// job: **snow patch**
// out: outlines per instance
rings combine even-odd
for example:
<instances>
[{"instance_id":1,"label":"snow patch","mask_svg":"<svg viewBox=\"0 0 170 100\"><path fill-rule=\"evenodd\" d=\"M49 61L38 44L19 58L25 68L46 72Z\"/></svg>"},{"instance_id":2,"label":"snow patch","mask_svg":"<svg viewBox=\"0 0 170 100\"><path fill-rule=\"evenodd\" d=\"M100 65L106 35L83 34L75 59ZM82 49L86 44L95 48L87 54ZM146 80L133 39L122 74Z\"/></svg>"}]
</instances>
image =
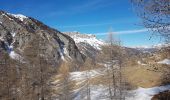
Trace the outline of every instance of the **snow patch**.
<instances>
[{"instance_id":1,"label":"snow patch","mask_svg":"<svg viewBox=\"0 0 170 100\"><path fill-rule=\"evenodd\" d=\"M140 61L136 62L140 65L144 65L142 66L147 65L145 64Z\"/></svg>"},{"instance_id":2,"label":"snow patch","mask_svg":"<svg viewBox=\"0 0 170 100\"><path fill-rule=\"evenodd\" d=\"M20 20L20 21L24 21L24 19L29 18L21 14L12 14L8 13L8 15L10 15Z\"/></svg>"},{"instance_id":3,"label":"snow patch","mask_svg":"<svg viewBox=\"0 0 170 100\"><path fill-rule=\"evenodd\" d=\"M9 17L4 13L2 15L8 18L10 19L8 20L14 20Z\"/></svg>"},{"instance_id":4,"label":"snow patch","mask_svg":"<svg viewBox=\"0 0 170 100\"><path fill-rule=\"evenodd\" d=\"M165 64L170 65L170 59L164 59L164 60L157 62L160 64Z\"/></svg>"},{"instance_id":5,"label":"snow patch","mask_svg":"<svg viewBox=\"0 0 170 100\"><path fill-rule=\"evenodd\" d=\"M149 88L141 88L141 87L135 90L129 91L127 91L127 95L125 95L125 100L151 100L151 98L155 95L160 93L161 92L168 90L170 90L170 85L166 85L166 86L155 87ZM109 96L109 92L107 87L102 85L94 85L90 86L91 90L90 91L91 99L94 100L110 100L108 96ZM81 95L80 93L74 100L86 100L86 97L82 98L80 98L80 94Z\"/></svg>"},{"instance_id":6,"label":"snow patch","mask_svg":"<svg viewBox=\"0 0 170 100\"><path fill-rule=\"evenodd\" d=\"M107 97L110 97L108 95L109 93L107 87L106 87L102 85L91 85L90 88L90 94L91 98L90 96L91 100L111 100ZM83 87L77 90L79 91L76 92L80 92L76 94L79 94L73 99L76 100L87 100L87 98L86 91L81 90L86 88L87 87Z\"/></svg>"},{"instance_id":7,"label":"snow patch","mask_svg":"<svg viewBox=\"0 0 170 100\"><path fill-rule=\"evenodd\" d=\"M155 95L160 93L161 92L168 90L170 90L170 85L166 85L166 86L155 87L149 88L141 88L141 87L136 90L130 91L130 92L133 96L127 98L126 100L151 100L151 98Z\"/></svg>"},{"instance_id":8,"label":"snow patch","mask_svg":"<svg viewBox=\"0 0 170 100\"><path fill-rule=\"evenodd\" d=\"M13 59L17 60L21 60L19 59L21 58L19 54L15 53L15 51L13 49L13 44L12 46L13 42L11 45L7 47L8 49L9 56Z\"/></svg>"},{"instance_id":9,"label":"snow patch","mask_svg":"<svg viewBox=\"0 0 170 100\"><path fill-rule=\"evenodd\" d=\"M64 55L62 51L63 50L58 49L60 50L58 50L62 60L65 60Z\"/></svg>"},{"instance_id":10,"label":"snow patch","mask_svg":"<svg viewBox=\"0 0 170 100\"><path fill-rule=\"evenodd\" d=\"M4 38L2 37L0 37L0 40L3 41L4 41Z\"/></svg>"},{"instance_id":11,"label":"snow patch","mask_svg":"<svg viewBox=\"0 0 170 100\"><path fill-rule=\"evenodd\" d=\"M82 80L86 80L87 78L87 72L91 78L98 77L96 76L103 75L104 72L105 74L106 70L107 69L102 70L104 69L96 69L94 70L86 71L78 72L74 72L70 73L71 77L69 77L73 80L79 81Z\"/></svg>"},{"instance_id":12,"label":"snow patch","mask_svg":"<svg viewBox=\"0 0 170 100\"><path fill-rule=\"evenodd\" d=\"M13 44L14 42L9 45L9 43L5 42L4 42L8 53L11 58L17 60L21 60L22 58L23 61L23 59L19 54L15 53L15 51L13 49ZM11 33L14 38L15 34L16 33ZM0 38L1 42L2 41L4 40ZM21 59L20 59L20 58L21 58Z\"/></svg>"},{"instance_id":13,"label":"snow patch","mask_svg":"<svg viewBox=\"0 0 170 100\"><path fill-rule=\"evenodd\" d=\"M12 59L16 59L19 60L20 56L20 54L19 56L16 52L15 54L15 51L11 51L9 54L9 55Z\"/></svg>"},{"instance_id":14,"label":"snow patch","mask_svg":"<svg viewBox=\"0 0 170 100\"><path fill-rule=\"evenodd\" d=\"M16 33L11 33L12 37L15 37Z\"/></svg>"},{"instance_id":15,"label":"snow patch","mask_svg":"<svg viewBox=\"0 0 170 100\"><path fill-rule=\"evenodd\" d=\"M69 55L69 51L68 53L67 48L64 48L64 54L66 55L71 59L72 59Z\"/></svg>"}]
</instances>

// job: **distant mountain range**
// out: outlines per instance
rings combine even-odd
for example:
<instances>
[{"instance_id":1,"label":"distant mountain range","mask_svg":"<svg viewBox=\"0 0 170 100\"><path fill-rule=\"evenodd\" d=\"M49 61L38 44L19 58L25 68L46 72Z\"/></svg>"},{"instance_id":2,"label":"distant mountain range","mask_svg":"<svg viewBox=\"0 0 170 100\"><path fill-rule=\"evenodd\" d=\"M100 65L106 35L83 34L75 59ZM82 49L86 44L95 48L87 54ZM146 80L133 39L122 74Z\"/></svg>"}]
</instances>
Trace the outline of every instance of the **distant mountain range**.
<instances>
[{"instance_id":1,"label":"distant mountain range","mask_svg":"<svg viewBox=\"0 0 170 100\"><path fill-rule=\"evenodd\" d=\"M170 45L169 43L165 43L163 44L159 44L151 46L143 46L131 47L138 50L139 50L143 52L154 52L158 51L163 48L169 47Z\"/></svg>"}]
</instances>

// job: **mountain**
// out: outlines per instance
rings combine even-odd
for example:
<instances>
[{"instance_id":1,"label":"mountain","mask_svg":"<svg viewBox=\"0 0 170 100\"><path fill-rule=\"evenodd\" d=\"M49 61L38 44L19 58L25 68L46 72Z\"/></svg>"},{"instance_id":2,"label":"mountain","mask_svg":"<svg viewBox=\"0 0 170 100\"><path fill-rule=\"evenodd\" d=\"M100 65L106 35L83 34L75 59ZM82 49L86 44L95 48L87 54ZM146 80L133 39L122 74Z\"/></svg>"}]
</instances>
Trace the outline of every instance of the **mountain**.
<instances>
[{"instance_id":1,"label":"mountain","mask_svg":"<svg viewBox=\"0 0 170 100\"><path fill-rule=\"evenodd\" d=\"M88 57L92 58L94 57L102 51L103 47L105 47L109 46L107 42L106 44L106 42L96 38L96 36L92 34L87 34L78 32L74 31L76 32L62 32L65 34L70 36L75 42L78 47L78 48L80 51L82 53ZM121 47L122 52L123 52L129 57L140 55L148 54L148 52L152 51L150 50L154 51L156 49L150 48L134 48L122 46Z\"/></svg>"},{"instance_id":2,"label":"mountain","mask_svg":"<svg viewBox=\"0 0 170 100\"><path fill-rule=\"evenodd\" d=\"M136 49L146 53L146 52L151 53L152 51L152 53L160 50L164 48L166 48L170 46L170 44L169 43L165 43L163 44L159 44L151 46L138 46L133 48Z\"/></svg>"},{"instance_id":3,"label":"mountain","mask_svg":"<svg viewBox=\"0 0 170 100\"><path fill-rule=\"evenodd\" d=\"M33 58L38 56L39 55L43 56L45 59L52 60L56 63L58 63L62 60L70 60L70 59L80 63L84 62L85 58L85 56L81 53L80 52L72 38L65 34L64 34L57 30L49 27L41 22L33 18L29 17L19 14L13 14L7 13L3 11L0 11L0 49L1 53L4 52L8 53L11 58L16 60L22 58L24 62L29 62L29 61L31 57Z\"/></svg>"},{"instance_id":4,"label":"mountain","mask_svg":"<svg viewBox=\"0 0 170 100\"><path fill-rule=\"evenodd\" d=\"M73 37L73 39L78 47L81 53L82 53L88 57L91 57L92 58L96 56L97 54L98 53L99 53L102 48L102 46L106 45L106 43L104 41L97 39L95 35L91 34L86 34L78 32L62 32L67 35L69 35L72 39Z\"/></svg>"},{"instance_id":5,"label":"mountain","mask_svg":"<svg viewBox=\"0 0 170 100\"><path fill-rule=\"evenodd\" d=\"M135 58L136 62L135 60L136 64L139 60L140 63L140 60L145 59L145 61L150 60L153 58L157 61L170 58L169 57L169 44L158 44L150 47L146 46L133 47L129 47L121 46L121 53L123 53L125 58ZM88 57L93 58L94 58L98 55L103 52L103 47L109 49L108 46L109 46L108 43L105 42L96 38L96 36L92 34L86 34L78 32L62 32L67 35L68 35L74 40L80 51L82 53ZM116 49L116 46L113 47ZM103 56L102 57L103 59Z\"/></svg>"}]
</instances>

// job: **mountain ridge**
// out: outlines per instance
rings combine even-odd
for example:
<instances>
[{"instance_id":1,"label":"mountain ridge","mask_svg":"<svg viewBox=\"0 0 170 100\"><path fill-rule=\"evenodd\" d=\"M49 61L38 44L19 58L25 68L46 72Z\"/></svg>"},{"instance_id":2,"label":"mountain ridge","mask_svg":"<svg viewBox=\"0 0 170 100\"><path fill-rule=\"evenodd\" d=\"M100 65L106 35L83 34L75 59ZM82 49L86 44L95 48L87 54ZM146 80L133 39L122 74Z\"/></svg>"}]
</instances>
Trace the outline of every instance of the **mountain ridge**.
<instances>
[{"instance_id":1,"label":"mountain ridge","mask_svg":"<svg viewBox=\"0 0 170 100\"><path fill-rule=\"evenodd\" d=\"M86 57L82 54L80 52L75 44L74 40L70 37L53 28L49 27L41 22L31 17L29 17L19 14L21 15L18 15L7 13L3 11L0 11L0 46L1 50L3 50L9 53L9 54L13 53L13 55L20 54L23 56L26 56L27 49L29 48L28 45L32 46L31 45L30 43L35 44L35 42L39 42L36 39L40 38L41 39L45 42L45 47L46 51L44 52L48 55L46 57L49 59L55 59L55 62L59 62L58 61L71 58L71 60L74 60L80 62L84 62L85 58ZM31 47L33 48L34 47L35 48L37 44L33 46Z\"/></svg>"}]
</instances>

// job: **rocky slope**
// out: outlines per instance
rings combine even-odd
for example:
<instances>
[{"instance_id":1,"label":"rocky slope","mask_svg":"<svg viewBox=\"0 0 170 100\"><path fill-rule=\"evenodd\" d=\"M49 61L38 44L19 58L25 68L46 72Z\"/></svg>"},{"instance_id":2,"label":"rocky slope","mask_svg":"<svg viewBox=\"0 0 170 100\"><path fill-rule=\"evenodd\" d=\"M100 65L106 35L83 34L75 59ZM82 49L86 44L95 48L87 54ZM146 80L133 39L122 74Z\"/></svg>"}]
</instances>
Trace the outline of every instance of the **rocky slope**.
<instances>
[{"instance_id":1,"label":"rocky slope","mask_svg":"<svg viewBox=\"0 0 170 100\"><path fill-rule=\"evenodd\" d=\"M17 59L21 58L26 61L29 59L29 56L33 56L44 55L45 58L55 60L53 61L57 63L63 60L65 60L70 59L81 63L82 62L84 61L85 57L84 55L80 53L73 39L66 35L60 32L59 31L49 27L41 22L33 18L18 14L16 15L7 13L3 11L0 11L0 51L6 52L9 54L12 59Z\"/></svg>"},{"instance_id":2,"label":"rocky slope","mask_svg":"<svg viewBox=\"0 0 170 100\"><path fill-rule=\"evenodd\" d=\"M77 32L64 32L64 34L69 35L72 39L73 37L73 39L81 52L82 53L88 57L93 58L98 54L96 53L99 53L102 48L101 47L107 44L103 41L98 39L97 39L95 35L89 34L85 34Z\"/></svg>"}]
</instances>

